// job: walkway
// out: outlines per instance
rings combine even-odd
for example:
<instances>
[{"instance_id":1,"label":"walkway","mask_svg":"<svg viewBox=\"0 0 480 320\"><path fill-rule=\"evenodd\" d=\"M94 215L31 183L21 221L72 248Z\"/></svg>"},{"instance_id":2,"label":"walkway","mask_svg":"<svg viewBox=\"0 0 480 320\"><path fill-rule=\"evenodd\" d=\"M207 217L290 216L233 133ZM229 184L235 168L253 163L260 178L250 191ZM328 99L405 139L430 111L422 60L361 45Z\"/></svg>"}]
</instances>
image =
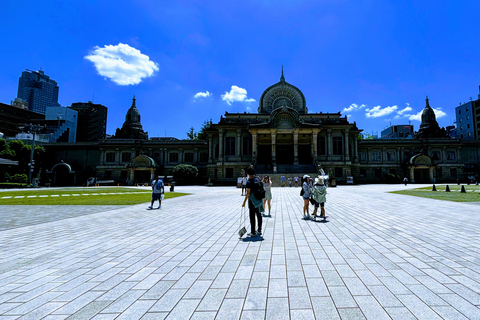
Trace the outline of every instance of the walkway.
<instances>
[{"instance_id":1,"label":"walkway","mask_svg":"<svg viewBox=\"0 0 480 320\"><path fill-rule=\"evenodd\" d=\"M0 319L287 319L480 319L480 205L453 203L386 193L387 190L404 189L403 185L372 185L368 186L345 186L328 189L327 223L302 220L299 188L274 188L272 218L265 218L264 241L239 240L237 235L242 197L238 188L175 187L176 191L193 193L193 195L164 201L162 210L146 210L147 204L124 207L48 207L0 206L0 312Z\"/></svg>"}]
</instances>

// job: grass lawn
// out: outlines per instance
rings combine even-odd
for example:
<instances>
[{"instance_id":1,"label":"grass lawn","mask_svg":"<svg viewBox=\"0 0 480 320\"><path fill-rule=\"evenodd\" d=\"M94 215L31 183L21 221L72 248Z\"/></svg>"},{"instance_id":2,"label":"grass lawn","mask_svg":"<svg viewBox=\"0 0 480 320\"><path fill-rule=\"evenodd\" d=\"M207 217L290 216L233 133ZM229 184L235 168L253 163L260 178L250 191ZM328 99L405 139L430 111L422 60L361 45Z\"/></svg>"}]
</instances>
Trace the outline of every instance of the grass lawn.
<instances>
[{"instance_id":1,"label":"grass lawn","mask_svg":"<svg viewBox=\"0 0 480 320\"><path fill-rule=\"evenodd\" d=\"M458 202L480 202L480 186L474 185L464 185L466 193L460 193L461 185L449 185L449 187L451 192L445 192L446 185L436 185L437 192L432 191L432 186L407 190L395 191L390 192L392 193L401 194L420 197L451 201Z\"/></svg>"},{"instance_id":2,"label":"grass lawn","mask_svg":"<svg viewBox=\"0 0 480 320\"><path fill-rule=\"evenodd\" d=\"M151 190L120 187L90 187L88 188L73 188L51 189L28 189L20 191L6 191L0 192L0 205L131 205L149 202L151 201ZM187 195L187 193L171 192L167 192L164 199L167 200L170 198Z\"/></svg>"}]
</instances>

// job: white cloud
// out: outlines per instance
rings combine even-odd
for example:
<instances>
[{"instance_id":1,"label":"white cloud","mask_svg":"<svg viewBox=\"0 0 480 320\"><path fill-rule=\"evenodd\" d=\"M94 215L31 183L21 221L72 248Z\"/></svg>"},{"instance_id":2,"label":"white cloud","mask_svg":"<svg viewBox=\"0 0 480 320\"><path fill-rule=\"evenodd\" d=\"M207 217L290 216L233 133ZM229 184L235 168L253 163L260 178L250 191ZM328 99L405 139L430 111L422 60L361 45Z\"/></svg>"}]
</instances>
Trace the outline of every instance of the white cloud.
<instances>
[{"instance_id":1,"label":"white cloud","mask_svg":"<svg viewBox=\"0 0 480 320\"><path fill-rule=\"evenodd\" d=\"M208 91L204 92L199 92L194 95L194 99L202 98L206 98L211 96L212 94Z\"/></svg>"},{"instance_id":2,"label":"white cloud","mask_svg":"<svg viewBox=\"0 0 480 320\"><path fill-rule=\"evenodd\" d=\"M380 106L376 106L372 108L368 108L364 110L366 110L366 117L369 118L375 118L385 116L394 112L399 108L395 105L393 106L388 106L382 109L382 107Z\"/></svg>"},{"instance_id":3,"label":"white cloud","mask_svg":"<svg viewBox=\"0 0 480 320\"><path fill-rule=\"evenodd\" d=\"M407 107L397 112L398 115L402 115L406 112L414 110L410 107L408 105Z\"/></svg>"},{"instance_id":4,"label":"white cloud","mask_svg":"<svg viewBox=\"0 0 480 320\"><path fill-rule=\"evenodd\" d=\"M228 105L230 105L234 102L255 102L255 99L249 98L247 98L247 90L234 85L232 85L231 88L230 92L225 92L225 94L221 95L222 99L222 100L226 101Z\"/></svg>"},{"instance_id":5,"label":"white cloud","mask_svg":"<svg viewBox=\"0 0 480 320\"><path fill-rule=\"evenodd\" d=\"M447 115L446 113L439 108L438 109L432 108L434 111L435 115L437 119L443 117ZM421 117L423 110L415 114L409 115L409 120L412 120L421 121Z\"/></svg>"},{"instance_id":6,"label":"white cloud","mask_svg":"<svg viewBox=\"0 0 480 320\"><path fill-rule=\"evenodd\" d=\"M354 103L349 106L350 107L344 108L342 112L347 113L354 112L352 111L357 111L366 107L366 104L358 105Z\"/></svg>"},{"instance_id":7,"label":"white cloud","mask_svg":"<svg viewBox=\"0 0 480 320\"><path fill-rule=\"evenodd\" d=\"M96 46L92 52L84 58L94 63L96 69L99 74L111 80L119 85L132 85L140 83L143 78L151 77L154 73L154 72L159 70L158 65L154 62L150 60L148 56L141 53L140 50L134 48L126 44L119 43L118 45L105 45L103 48Z\"/></svg>"}]
</instances>

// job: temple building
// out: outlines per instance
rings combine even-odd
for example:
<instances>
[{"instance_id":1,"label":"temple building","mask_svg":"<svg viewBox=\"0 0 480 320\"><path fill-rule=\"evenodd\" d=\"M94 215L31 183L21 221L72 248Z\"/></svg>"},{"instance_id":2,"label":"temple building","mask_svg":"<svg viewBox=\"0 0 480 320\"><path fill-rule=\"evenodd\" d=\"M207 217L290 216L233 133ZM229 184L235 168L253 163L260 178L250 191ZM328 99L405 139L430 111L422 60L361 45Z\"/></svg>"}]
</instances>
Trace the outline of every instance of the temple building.
<instances>
[{"instance_id":1,"label":"temple building","mask_svg":"<svg viewBox=\"0 0 480 320\"><path fill-rule=\"evenodd\" d=\"M80 184L90 177L96 177L131 183L148 183L157 175L165 176L172 175L173 168L180 164L191 164L199 169L199 179L191 183L205 183L208 179L215 184L235 184L237 177L242 175L245 169L252 165L259 174L268 173L277 181L283 175L290 177L306 174L315 175L322 169L339 184L352 180L356 183L371 183L400 182L405 176L413 183L451 182L462 181L472 178L479 180L480 146L479 140L458 140L447 136L444 129L440 128L427 98L420 127L414 138L408 137L392 139L361 139L361 130L339 113L309 113L306 99L301 90L286 81L282 70L280 81L267 88L260 97L257 113L224 113L218 123L212 123L205 131L205 140L182 140L170 137L164 138L148 137L148 133L143 130L135 98L127 112L123 126L117 130L113 138L100 140L96 142L58 143L47 146L51 161L49 173L53 179L60 179L57 184ZM62 171L62 175L55 175L55 168Z\"/></svg>"}]
</instances>

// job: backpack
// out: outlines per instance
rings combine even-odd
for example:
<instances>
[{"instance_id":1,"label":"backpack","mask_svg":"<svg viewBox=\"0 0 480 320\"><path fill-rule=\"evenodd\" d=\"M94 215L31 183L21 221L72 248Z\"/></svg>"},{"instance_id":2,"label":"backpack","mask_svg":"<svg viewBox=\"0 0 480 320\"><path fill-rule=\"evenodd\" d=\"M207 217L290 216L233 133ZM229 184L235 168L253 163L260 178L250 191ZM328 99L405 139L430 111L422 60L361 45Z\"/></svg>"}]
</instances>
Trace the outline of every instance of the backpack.
<instances>
[{"instance_id":1,"label":"backpack","mask_svg":"<svg viewBox=\"0 0 480 320\"><path fill-rule=\"evenodd\" d=\"M156 181L154 186L156 190L161 190L161 189L163 186L163 182L159 180Z\"/></svg>"},{"instance_id":2,"label":"backpack","mask_svg":"<svg viewBox=\"0 0 480 320\"><path fill-rule=\"evenodd\" d=\"M259 179L255 178L251 188L253 195L257 200L261 200L265 198L266 194L263 184Z\"/></svg>"}]
</instances>

